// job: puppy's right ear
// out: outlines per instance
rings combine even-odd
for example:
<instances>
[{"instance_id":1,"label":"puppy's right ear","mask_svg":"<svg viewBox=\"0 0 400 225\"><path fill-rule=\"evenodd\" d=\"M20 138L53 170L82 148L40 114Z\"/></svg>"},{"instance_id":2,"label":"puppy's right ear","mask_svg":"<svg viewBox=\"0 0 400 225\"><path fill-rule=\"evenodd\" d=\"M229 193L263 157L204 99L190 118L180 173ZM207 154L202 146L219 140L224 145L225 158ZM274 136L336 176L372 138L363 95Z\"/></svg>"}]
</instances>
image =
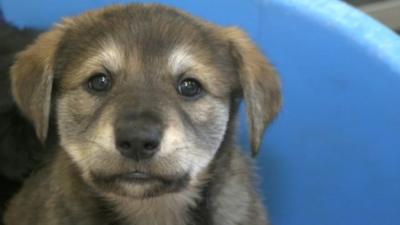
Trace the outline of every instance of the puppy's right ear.
<instances>
[{"instance_id":1,"label":"puppy's right ear","mask_svg":"<svg viewBox=\"0 0 400 225\"><path fill-rule=\"evenodd\" d=\"M53 67L54 55L60 40L64 32L61 27L55 27L54 29L39 36L37 40L25 50L18 54L15 62L11 69L11 76L12 92L15 100L19 108L26 117L31 120L35 128L38 137L43 143L46 139L48 130L51 95L53 80Z\"/></svg>"}]
</instances>

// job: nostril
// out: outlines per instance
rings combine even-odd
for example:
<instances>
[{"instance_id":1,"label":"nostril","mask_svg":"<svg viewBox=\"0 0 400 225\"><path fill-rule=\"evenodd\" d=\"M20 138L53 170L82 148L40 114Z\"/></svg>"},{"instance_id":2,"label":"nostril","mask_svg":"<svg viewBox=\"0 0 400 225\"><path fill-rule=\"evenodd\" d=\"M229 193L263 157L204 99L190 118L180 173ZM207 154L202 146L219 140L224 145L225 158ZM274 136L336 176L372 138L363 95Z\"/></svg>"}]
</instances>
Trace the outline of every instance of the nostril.
<instances>
[{"instance_id":1,"label":"nostril","mask_svg":"<svg viewBox=\"0 0 400 225\"><path fill-rule=\"evenodd\" d=\"M145 150L153 150L157 148L159 144L159 142L157 141L148 141L146 142L145 142L143 146Z\"/></svg>"},{"instance_id":2,"label":"nostril","mask_svg":"<svg viewBox=\"0 0 400 225\"><path fill-rule=\"evenodd\" d=\"M116 144L122 149L130 149L132 147L130 142L126 141L121 141Z\"/></svg>"}]
</instances>

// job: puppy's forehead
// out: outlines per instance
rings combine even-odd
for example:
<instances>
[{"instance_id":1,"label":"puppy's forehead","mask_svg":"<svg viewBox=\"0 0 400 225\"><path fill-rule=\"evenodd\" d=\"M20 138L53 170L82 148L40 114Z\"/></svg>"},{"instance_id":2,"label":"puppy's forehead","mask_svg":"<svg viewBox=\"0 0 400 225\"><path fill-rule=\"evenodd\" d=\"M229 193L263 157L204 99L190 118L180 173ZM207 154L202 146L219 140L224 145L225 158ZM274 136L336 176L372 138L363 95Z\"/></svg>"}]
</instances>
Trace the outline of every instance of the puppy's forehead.
<instances>
[{"instance_id":1,"label":"puppy's forehead","mask_svg":"<svg viewBox=\"0 0 400 225\"><path fill-rule=\"evenodd\" d=\"M56 72L83 75L71 77L66 79L75 79L75 84L92 73L102 65L116 74L163 74L167 71L174 76L183 73L188 69L192 72L207 76L207 74L233 74L233 68L229 50L229 45L225 38L218 33L219 27L212 25L174 9L156 5L130 5L126 6L116 6L98 11L94 11L65 22L66 31L58 51ZM217 79L223 79L220 75Z\"/></svg>"},{"instance_id":2,"label":"puppy's forehead","mask_svg":"<svg viewBox=\"0 0 400 225\"><path fill-rule=\"evenodd\" d=\"M133 51L143 59L149 58L153 59L157 56L163 56L179 45L201 46L201 48L208 48L212 49L216 43L215 37L211 38L214 27L177 10L157 5L129 5L127 6L116 6L85 14L74 19L66 24L68 28L64 39L64 43L73 43L79 49L96 49L97 44L101 44L110 39L122 46L128 53Z\"/></svg>"}]
</instances>

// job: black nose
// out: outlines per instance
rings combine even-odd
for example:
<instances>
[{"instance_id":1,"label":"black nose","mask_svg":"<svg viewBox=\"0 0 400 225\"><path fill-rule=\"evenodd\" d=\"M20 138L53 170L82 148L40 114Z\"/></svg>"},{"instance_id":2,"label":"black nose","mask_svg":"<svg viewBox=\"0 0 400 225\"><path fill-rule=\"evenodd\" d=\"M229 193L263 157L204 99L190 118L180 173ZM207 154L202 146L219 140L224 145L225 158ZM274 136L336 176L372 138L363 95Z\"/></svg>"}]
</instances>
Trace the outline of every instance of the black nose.
<instances>
[{"instance_id":1,"label":"black nose","mask_svg":"<svg viewBox=\"0 0 400 225\"><path fill-rule=\"evenodd\" d=\"M128 116L122 117L116 121L115 131L116 143L116 147L121 154L126 157L133 159L137 161L152 158L159 149L161 138L161 125L160 120L153 116L149 115L130 115Z\"/></svg>"}]
</instances>

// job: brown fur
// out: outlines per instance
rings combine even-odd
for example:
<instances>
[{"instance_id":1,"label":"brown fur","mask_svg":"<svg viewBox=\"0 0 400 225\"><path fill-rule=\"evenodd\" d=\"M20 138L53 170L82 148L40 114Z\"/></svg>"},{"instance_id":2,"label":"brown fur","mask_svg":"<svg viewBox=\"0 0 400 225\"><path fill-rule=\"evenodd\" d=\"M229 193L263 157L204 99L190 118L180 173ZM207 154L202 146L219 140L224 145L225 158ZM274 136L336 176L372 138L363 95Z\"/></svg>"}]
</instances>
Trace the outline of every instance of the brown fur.
<instances>
[{"instance_id":1,"label":"brown fur","mask_svg":"<svg viewBox=\"0 0 400 225\"><path fill-rule=\"evenodd\" d=\"M91 12L67 20L41 36L33 45L20 54L12 70L13 93L20 108L32 121L41 140L45 141L49 129L59 137L55 156L47 166L29 179L21 192L13 201L6 216L6 225L27 224L128 224L145 225L167 224L174 225L197 224L258 224L267 224L265 213L253 183L250 163L234 145L235 121L238 104L243 95L247 106L252 152L256 154L266 125L273 119L279 109L280 97L278 78L272 68L242 31L236 28L223 28L201 21L177 10L157 5L129 5L111 7ZM162 133L160 149L152 159L147 161L134 161L121 156L115 146L117 120L132 118L132 115L159 120ZM202 95L195 99L185 99L177 94L176 85L184 76L199 80L203 88ZM95 93L88 89L87 82L92 75L100 72L110 74L113 86L106 93ZM126 180L123 175L137 171L151 175L152 181L143 183Z\"/></svg>"}]
</instances>

